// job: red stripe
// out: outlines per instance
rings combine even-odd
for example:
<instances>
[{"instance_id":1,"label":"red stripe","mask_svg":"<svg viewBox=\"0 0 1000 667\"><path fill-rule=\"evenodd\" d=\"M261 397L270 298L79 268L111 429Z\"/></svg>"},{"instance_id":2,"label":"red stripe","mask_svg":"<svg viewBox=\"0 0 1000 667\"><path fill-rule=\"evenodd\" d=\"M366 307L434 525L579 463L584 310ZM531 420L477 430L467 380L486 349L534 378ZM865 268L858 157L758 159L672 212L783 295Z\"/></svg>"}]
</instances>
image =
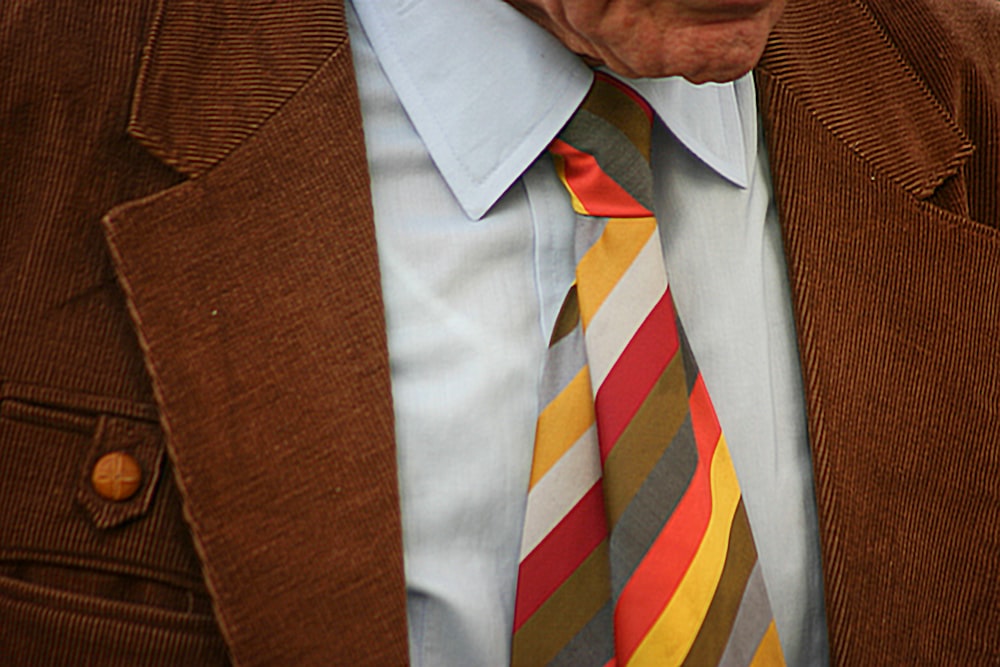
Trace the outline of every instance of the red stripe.
<instances>
[{"instance_id":1,"label":"red stripe","mask_svg":"<svg viewBox=\"0 0 1000 667\"><path fill-rule=\"evenodd\" d=\"M595 484L522 562L519 567L514 626L516 632L551 594L555 592L591 553L607 536L607 525L604 511L602 485L599 479Z\"/></svg>"},{"instance_id":2,"label":"red stripe","mask_svg":"<svg viewBox=\"0 0 1000 667\"><path fill-rule=\"evenodd\" d=\"M699 456L697 468L687 491L624 588L616 606L615 619L617 657L625 665L675 593L697 551L708 525L712 509L710 478L711 465L721 434L700 374L691 393L692 425Z\"/></svg>"},{"instance_id":3,"label":"red stripe","mask_svg":"<svg viewBox=\"0 0 1000 667\"><path fill-rule=\"evenodd\" d=\"M602 217L650 217L654 214L643 206L603 171L593 156L577 149L557 138L549 146L550 151L565 158L564 169L565 183L585 208L589 215Z\"/></svg>"},{"instance_id":4,"label":"red stripe","mask_svg":"<svg viewBox=\"0 0 1000 667\"><path fill-rule=\"evenodd\" d=\"M693 430L697 442L708 441L717 442L723 433L702 376L700 371L689 397L689 405L691 413Z\"/></svg>"},{"instance_id":5,"label":"red stripe","mask_svg":"<svg viewBox=\"0 0 1000 667\"><path fill-rule=\"evenodd\" d=\"M595 398L595 411L597 416L598 438L600 444L602 465L610 452L679 348L674 309L669 286L631 339L606 377Z\"/></svg>"}]
</instances>

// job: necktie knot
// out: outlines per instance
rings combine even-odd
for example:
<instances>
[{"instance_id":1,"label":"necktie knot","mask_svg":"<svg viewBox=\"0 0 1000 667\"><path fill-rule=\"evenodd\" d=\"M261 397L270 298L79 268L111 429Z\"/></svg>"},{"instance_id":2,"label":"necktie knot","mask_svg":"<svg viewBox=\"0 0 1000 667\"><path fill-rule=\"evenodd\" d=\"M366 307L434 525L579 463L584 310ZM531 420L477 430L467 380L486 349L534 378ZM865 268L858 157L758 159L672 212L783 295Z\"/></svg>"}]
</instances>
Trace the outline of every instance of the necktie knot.
<instances>
[{"instance_id":1,"label":"necktie knot","mask_svg":"<svg viewBox=\"0 0 1000 667\"><path fill-rule=\"evenodd\" d=\"M570 194L574 209L580 214L601 217L628 218L652 216L652 177L650 167L650 152L653 112L648 103L629 87L608 75L598 72L589 93L573 117L549 147L556 164L557 173Z\"/></svg>"}]
</instances>

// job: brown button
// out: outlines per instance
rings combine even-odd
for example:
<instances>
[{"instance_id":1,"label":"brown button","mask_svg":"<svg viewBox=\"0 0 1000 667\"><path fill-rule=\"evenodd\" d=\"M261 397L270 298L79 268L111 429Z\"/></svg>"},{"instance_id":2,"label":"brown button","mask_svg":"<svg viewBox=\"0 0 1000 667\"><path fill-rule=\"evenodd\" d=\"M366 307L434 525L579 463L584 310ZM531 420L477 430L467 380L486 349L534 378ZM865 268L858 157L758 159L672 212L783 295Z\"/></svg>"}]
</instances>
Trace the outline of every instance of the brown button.
<instances>
[{"instance_id":1,"label":"brown button","mask_svg":"<svg viewBox=\"0 0 1000 667\"><path fill-rule=\"evenodd\" d=\"M127 453L121 452L112 452L101 457L94 466L91 477L91 482L96 493L106 499L114 501L123 501L132 497L140 487L142 476L141 468L135 459Z\"/></svg>"}]
</instances>

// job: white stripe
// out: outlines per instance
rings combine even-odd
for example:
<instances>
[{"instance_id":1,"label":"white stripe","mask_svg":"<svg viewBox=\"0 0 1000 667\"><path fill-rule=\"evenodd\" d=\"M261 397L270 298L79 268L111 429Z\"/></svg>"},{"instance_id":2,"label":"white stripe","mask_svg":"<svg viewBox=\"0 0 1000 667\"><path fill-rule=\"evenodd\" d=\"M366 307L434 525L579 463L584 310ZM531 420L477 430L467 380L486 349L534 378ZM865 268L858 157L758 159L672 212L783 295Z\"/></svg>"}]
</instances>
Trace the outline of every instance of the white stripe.
<instances>
[{"instance_id":1,"label":"white stripe","mask_svg":"<svg viewBox=\"0 0 1000 667\"><path fill-rule=\"evenodd\" d=\"M528 496L520 559L524 560L546 536L572 509L601 476L601 466L595 426L591 426L533 487Z\"/></svg>"},{"instance_id":2,"label":"white stripe","mask_svg":"<svg viewBox=\"0 0 1000 667\"><path fill-rule=\"evenodd\" d=\"M592 318L584 336L594 395L639 327L666 291L667 282L658 230L654 232Z\"/></svg>"}]
</instances>

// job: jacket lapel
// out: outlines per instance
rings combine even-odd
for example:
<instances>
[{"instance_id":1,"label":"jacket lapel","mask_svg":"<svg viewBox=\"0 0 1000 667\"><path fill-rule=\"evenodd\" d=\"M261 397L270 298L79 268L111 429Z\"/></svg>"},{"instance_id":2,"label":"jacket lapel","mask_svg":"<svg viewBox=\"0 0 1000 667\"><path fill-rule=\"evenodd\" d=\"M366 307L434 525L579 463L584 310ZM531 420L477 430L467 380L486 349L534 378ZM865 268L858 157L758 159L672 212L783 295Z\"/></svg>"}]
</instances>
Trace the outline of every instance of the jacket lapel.
<instances>
[{"instance_id":1,"label":"jacket lapel","mask_svg":"<svg viewBox=\"0 0 1000 667\"><path fill-rule=\"evenodd\" d=\"M998 427L996 361L1000 352L1000 233L967 217L964 201L940 193L962 191L963 166L974 148L940 103L925 88L860 2L791 1L756 73L779 212L784 231L803 370L820 517L828 620L834 664L967 664L976 631L996 598L981 594L982 576L954 557L953 545L981 545L986 515L968 518L979 502L992 497L997 464L988 448L980 447ZM916 628L948 628L914 643Z\"/></svg>"},{"instance_id":2,"label":"jacket lapel","mask_svg":"<svg viewBox=\"0 0 1000 667\"><path fill-rule=\"evenodd\" d=\"M142 343L160 407L169 450L220 625L237 664L244 665L405 664L407 656L402 554L387 351L361 122L342 6L318 2L253 9L240 2L209 4L165 1L142 68L130 130L150 151L192 179L174 188L116 208L105 218L106 237Z\"/></svg>"}]
</instances>

